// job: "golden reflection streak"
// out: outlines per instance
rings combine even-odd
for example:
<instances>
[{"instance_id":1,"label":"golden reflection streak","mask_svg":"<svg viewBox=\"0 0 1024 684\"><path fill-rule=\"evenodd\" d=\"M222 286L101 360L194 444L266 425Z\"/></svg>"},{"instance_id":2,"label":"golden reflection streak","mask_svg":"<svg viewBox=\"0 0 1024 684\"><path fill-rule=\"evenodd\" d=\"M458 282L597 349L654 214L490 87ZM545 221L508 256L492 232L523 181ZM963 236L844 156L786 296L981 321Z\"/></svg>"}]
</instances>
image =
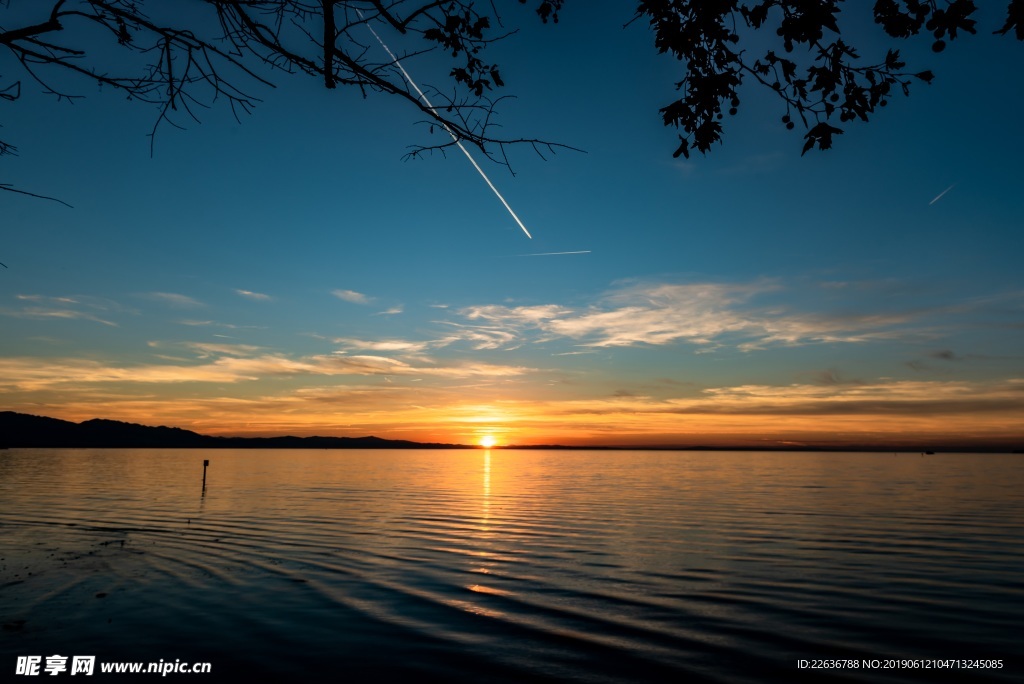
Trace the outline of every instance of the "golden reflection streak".
<instances>
[{"instance_id":1,"label":"golden reflection streak","mask_svg":"<svg viewBox=\"0 0 1024 684\"><path fill-rule=\"evenodd\" d=\"M483 480L483 498L482 502L483 508L483 531L489 532L490 512L491 480L491 449L485 449L484 457Z\"/></svg>"}]
</instances>

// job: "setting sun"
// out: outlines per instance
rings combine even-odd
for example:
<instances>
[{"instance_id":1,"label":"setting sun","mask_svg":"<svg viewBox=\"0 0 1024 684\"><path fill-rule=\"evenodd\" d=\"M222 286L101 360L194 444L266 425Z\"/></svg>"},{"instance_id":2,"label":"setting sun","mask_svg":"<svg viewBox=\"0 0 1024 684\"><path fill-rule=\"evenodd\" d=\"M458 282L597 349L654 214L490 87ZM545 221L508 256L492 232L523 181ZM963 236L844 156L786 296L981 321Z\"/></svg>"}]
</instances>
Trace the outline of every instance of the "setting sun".
<instances>
[{"instance_id":1,"label":"setting sun","mask_svg":"<svg viewBox=\"0 0 1024 684\"><path fill-rule=\"evenodd\" d=\"M486 435L481 437L479 441L480 445L485 448L489 448L493 447L496 443L494 436L490 435Z\"/></svg>"}]
</instances>

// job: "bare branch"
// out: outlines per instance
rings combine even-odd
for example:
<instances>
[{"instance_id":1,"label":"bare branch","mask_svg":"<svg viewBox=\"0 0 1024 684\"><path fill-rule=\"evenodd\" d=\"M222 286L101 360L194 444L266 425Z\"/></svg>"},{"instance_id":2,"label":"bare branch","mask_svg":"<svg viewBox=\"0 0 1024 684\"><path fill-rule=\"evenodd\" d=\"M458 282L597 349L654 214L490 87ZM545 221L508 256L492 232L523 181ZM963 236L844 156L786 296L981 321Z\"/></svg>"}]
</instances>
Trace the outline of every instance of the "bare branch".
<instances>
[{"instance_id":1,"label":"bare branch","mask_svg":"<svg viewBox=\"0 0 1024 684\"><path fill-rule=\"evenodd\" d=\"M5 191L29 196L56 202L73 209L73 206L59 199L47 196L18 189L7 183L0 183L0 191Z\"/></svg>"}]
</instances>

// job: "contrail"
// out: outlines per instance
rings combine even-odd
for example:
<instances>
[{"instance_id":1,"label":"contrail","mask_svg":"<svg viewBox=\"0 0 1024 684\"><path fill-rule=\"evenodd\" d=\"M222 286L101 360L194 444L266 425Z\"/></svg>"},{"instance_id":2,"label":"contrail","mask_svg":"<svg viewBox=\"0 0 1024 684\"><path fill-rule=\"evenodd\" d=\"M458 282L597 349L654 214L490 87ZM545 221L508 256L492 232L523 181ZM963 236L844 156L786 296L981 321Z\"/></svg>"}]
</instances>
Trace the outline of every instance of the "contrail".
<instances>
[{"instance_id":1,"label":"contrail","mask_svg":"<svg viewBox=\"0 0 1024 684\"><path fill-rule=\"evenodd\" d=\"M929 207L938 201L954 187L957 184L955 183L949 186L933 199L929 203Z\"/></svg>"},{"instance_id":2,"label":"contrail","mask_svg":"<svg viewBox=\"0 0 1024 684\"><path fill-rule=\"evenodd\" d=\"M533 237L508 203L456 135L447 125L441 122L441 126L449 133L453 140L504 206L529 239ZM384 42L368 22L366 26L390 57L408 82L427 106L433 110L434 108L431 102L405 69L397 57ZM356 7L359 18L364 19L362 12Z\"/></svg>"},{"instance_id":3,"label":"contrail","mask_svg":"<svg viewBox=\"0 0 1024 684\"><path fill-rule=\"evenodd\" d=\"M543 256L562 255L587 254L591 253L591 250L582 250L580 251L566 251L560 252L538 253L526 254L514 255L518 257Z\"/></svg>"}]
</instances>

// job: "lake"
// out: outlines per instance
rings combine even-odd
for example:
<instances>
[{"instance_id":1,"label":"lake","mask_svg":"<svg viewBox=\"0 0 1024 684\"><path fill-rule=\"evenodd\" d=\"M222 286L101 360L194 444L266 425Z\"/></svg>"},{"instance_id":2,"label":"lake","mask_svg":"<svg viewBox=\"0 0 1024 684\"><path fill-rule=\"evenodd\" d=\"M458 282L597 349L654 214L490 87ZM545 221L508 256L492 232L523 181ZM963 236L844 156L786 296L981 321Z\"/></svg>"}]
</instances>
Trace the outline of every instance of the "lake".
<instances>
[{"instance_id":1,"label":"lake","mask_svg":"<svg viewBox=\"0 0 1024 684\"><path fill-rule=\"evenodd\" d=\"M0 665L10 675L19 655L96 655L98 661L210 662L210 674L169 674L169 680L513 682L840 681L1019 681L1024 671L1024 459L1020 455L501 450L101 450L13 449L0 452ZM809 669L824 660L839 660L847 669ZM201 487L204 458L210 460L205 494Z\"/></svg>"}]
</instances>

